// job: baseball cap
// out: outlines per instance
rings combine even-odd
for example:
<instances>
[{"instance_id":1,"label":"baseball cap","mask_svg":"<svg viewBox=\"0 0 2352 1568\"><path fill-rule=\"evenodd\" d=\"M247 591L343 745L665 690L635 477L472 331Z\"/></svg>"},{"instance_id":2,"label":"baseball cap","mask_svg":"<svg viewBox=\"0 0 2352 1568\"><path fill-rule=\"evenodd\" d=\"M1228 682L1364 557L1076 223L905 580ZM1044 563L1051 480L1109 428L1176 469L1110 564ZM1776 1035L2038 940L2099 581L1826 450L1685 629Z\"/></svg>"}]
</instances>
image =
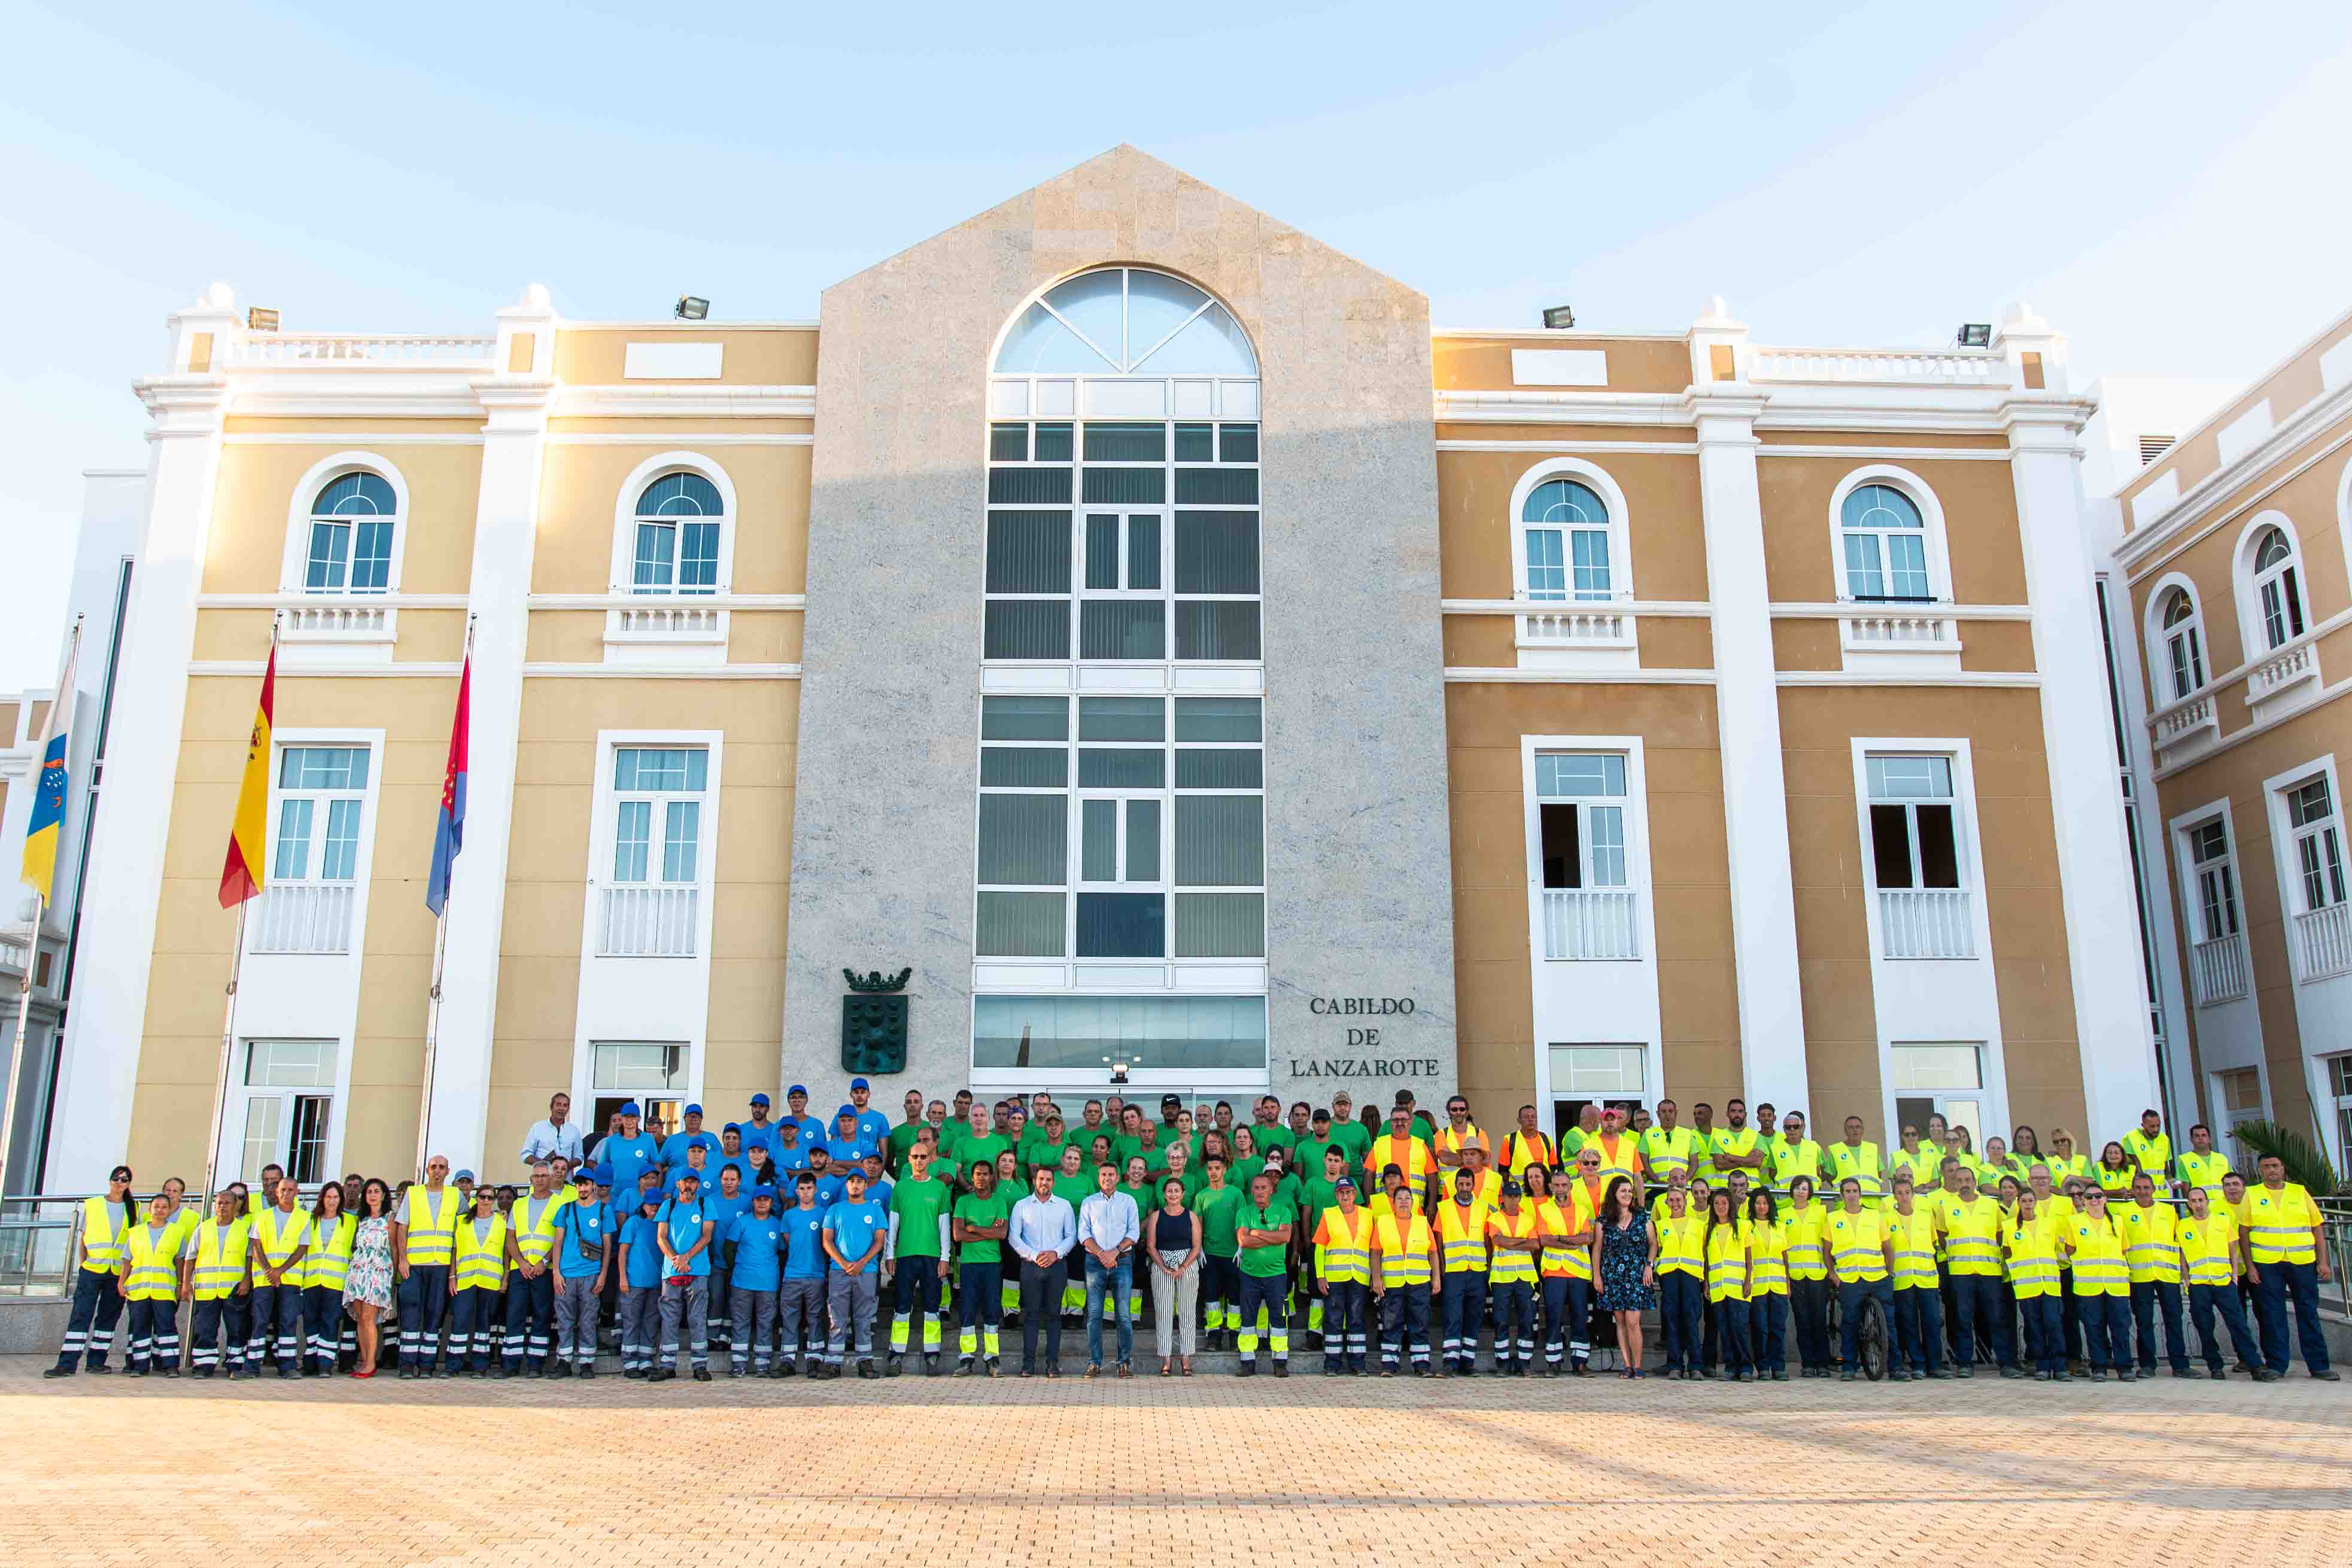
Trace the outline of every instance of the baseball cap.
<instances>
[{"instance_id":1,"label":"baseball cap","mask_svg":"<svg viewBox=\"0 0 2352 1568\"><path fill-rule=\"evenodd\" d=\"M638 1102L632 1100L624 1103L620 1109L619 1114L625 1117L642 1117L642 1112Z\"/></svg>"},{"instance_id":2,"label":"baseball cap","mask_svg":"<svg viewBox=\"0 0 2352 1568\"><path fill-rule=\"evenodd\" d=\"M1170 1106L1181 1106L1181 1097L1173 1093L1163 1094L1160 1103L1163 1107Z\"/></svg>"},{"instance_id":3,"label":"baseball cap","mask_svg":"<svg viewBox=\"0 0 2352 1568\"><path fill-rule=\"evenodd\" d=\"M702 1105L697 1103L691 1103L686 1107L683 1114L698 1116L704 1113Z\"/></svg>"},{"instance_id":4,"label":"baseball cap","mask_svg":"<svg viewBox=\"0 0 2352 1568\"><path fill-rule=\"evenodd\" d=\"M1309 1121L1327 1122L1331 1119L1328 1109L1318 1108L1312 1111Z\"/></svg>"},{"instance_id":5,"label":"baseball cap","mask_svg":"<svg viewBox=\"0 0 2352 1568\"><path fill-rule=\"evenodd\" d=\"M1356 1189L1356 1184L1351 1178L1343 1175L1333 1184L1334 1190L1346 1189L1352 1191Z\"/></svg>"},{"instance_id":6,"label":"baseball cap","mask_svg":"<svg viewBox=\"0 0 2352 1568\"><path fill-rule=\"evenodd\" d=\"M856 1108L851 1104L845 1102L840 1106L835 1113L836 1119L843 1116L846 1116L855 1119L857 1114Z\"/></svg>"},{"instance_id":7,"label":"baseball cap","mask_svg":"<svg viewBox=\"0 0 2352 1568\"><path fill-rule=\"evenodd\" d=\"M766 1106L771 1104L770 1097L763 1092L753 1094L749 1103L753 1106Z\"/></svg>"},{"instance_id":8,"label":"baseball cap","mask_svg":"<svg viewBox=\"0 0 2352 1568\"><path fill-rule=\"evenodd\" d=\"M721 1128L722 1136L728 1132L733 1132L740 1135L742 1130L740 1123L730 1121Z\"/></svg>"},{"instance_id":9,"label":"baseball cap","mask_svg":"<svg viewBox=\"0 0 2352 1568\"><path fill-rule=\"evenodd\" d=\"M1500 1184L1498 1189L1499 1195L1507 1196L1518 1196L1524 1194L1524 1189L1519 1183L1515 1180L1507 1179Z\"/></svg>"},{"instance_id":10,"label":"baseball cap","mask_svg":"<svg viewBox=\"0 0 2352 1568\"><path fill-rule=\"evenodd\" d=\"M692 1181L698 1184L700 1173L692 1166L681 1166L672 1175L673 1183L683 1181Z\"/></svg>"},{"instance_id":11,"label":"baseball cap","mask_svg":"<svg viewBox=\"0 0 2352 1568\"><path fill-rule=\"evenodd\" d=\"M596 1184L607 1186L611 1185L612 1173L609 1166L599 1164L574 1173L577 1179L584 1179Z\"/></svg>"},{"instance_id":12,"label":"baseball cap","mask_svg":"<svg viewBox=\"0 0 2352 1568\"><path fill-rule=\"evenodd\" d=\"M794 1095L804 1096L808 1093L806 1087L801 1084L793 1084L787 1091L788 1098Z\"/></svg>"},{"instance_id":13,"label":"baseball cap","mask_svg":"<svg viewBox=\"0 0 2352 1568\"><path fill-rule=\"evenodd\" d=\"M462 1170L455 1173L453 1181L473 1181L477 1179L474 1172L470 1170Z\"/></svg>"},{"instance_id":14,"label":"baseball cap","mask_svg":"<svg viewBox=\"0 0 2352 1568\"><path fill-rule=\"evenodd\" d=\"M866 1079L860 1077L853 1079L849 1087L853 1091L860 1089L870 1089L870 1084Z\"/></svg>"},{"instance_id":15,"label":"baseball cap","mask_svg":"<svg viewBox=\"0 0 2352 1568\"><path fill-rule=\"evenodd\" d=\"M753 1199L764 1197L772 1200L778 1195L773 1185L767 1184L761 1184L753 1188L751 1194Z\"/></svg>"}]
</instances>

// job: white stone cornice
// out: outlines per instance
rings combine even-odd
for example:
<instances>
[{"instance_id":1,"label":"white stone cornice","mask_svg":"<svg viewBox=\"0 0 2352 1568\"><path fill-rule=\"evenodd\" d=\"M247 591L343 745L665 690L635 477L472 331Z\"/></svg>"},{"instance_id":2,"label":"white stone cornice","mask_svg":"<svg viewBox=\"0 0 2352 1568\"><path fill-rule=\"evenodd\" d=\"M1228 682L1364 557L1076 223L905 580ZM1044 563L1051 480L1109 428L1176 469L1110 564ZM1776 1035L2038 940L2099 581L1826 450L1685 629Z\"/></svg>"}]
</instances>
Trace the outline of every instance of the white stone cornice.
<instances>
[{"instance_id":1,"label":"white stone cornice","mask_svg":"<svg viewBox=\"0 0 2352 1568\"><path fill-rule=\"evenodd\" d=\"M149 377L134 381L131 388L151 415L150 438L188 437L213 437L222 431L227 405L227 379L216 374Z\"/></svg>"},{"instance_id":2,"label":"white stone cornice","mask_svg":"<svg viewBox=\"0 0 2352 1568\"><path fill-rule=\"evenodd\" d=\"M563 385L555 395L554 417L592 417L812 418L815 412L815 388L810 385L777 384L739 385Z\"/></svg>"},{"instance_id":3,"label":"white stone cornice","mask_svg":"<svg viewBox=\"0 0 2352 1568\"><path fill-rule=\"evenodd\" d=\"M2344 421L2352 426L2352 381L2308 402L2281 422L2252 449L2200 479L2153 523L2129 531L2114 549L2115 560L2135 582L2151 565L2154 557L2166 553L2213 519L2224 517L2261 499L2261 494L2241 494L2248 480L2281 462L2288 454L2324 437L2329 426ZM2347 427L2318 451L2308 455L2292 472L2300 473L2352 438L2352 427Z\"/></svg>"},{"instance_id":4,"label":"white stone cornice","mask_svg":"<svg viewBox=\"0 0 2352 1568\"><path fill-rule=\"evenodd\" d=\"M2094 399L2049 394L2022 394L2006 397L2000 405L2000 417L2014 448L2052 451L2072 451L2076 445L2076 438L2098 406Z\"/></svg>"}]
</instances>

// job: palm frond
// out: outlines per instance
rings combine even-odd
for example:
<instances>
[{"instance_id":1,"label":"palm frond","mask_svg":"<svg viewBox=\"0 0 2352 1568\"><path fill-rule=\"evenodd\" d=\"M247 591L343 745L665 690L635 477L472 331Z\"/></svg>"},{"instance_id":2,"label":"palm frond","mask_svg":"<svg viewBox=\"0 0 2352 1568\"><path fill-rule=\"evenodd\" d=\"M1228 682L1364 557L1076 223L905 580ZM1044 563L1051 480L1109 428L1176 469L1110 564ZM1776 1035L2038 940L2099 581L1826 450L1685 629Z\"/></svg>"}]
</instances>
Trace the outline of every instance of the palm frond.
<instances>
[{"instance_id":1,"label":"palm frond","mask_svg":"<svg viewBox=\"0 0 2352 1568\"><path fill-rule=\"evenodd\" d=\"M2344 1189L2344 1183L2328 1160L2325 1151L2306 1135L2282 1124L2264 1120L2238 1124L2231 1131L2255 1159L2270 1155L2279 1156L2285 1167L2287 1180L2303 1185L2315 1196L2334 1194ZM2250 1169L2246 1173L2251 1183L2255 1173Z\"/></svg>"}]
</instances>

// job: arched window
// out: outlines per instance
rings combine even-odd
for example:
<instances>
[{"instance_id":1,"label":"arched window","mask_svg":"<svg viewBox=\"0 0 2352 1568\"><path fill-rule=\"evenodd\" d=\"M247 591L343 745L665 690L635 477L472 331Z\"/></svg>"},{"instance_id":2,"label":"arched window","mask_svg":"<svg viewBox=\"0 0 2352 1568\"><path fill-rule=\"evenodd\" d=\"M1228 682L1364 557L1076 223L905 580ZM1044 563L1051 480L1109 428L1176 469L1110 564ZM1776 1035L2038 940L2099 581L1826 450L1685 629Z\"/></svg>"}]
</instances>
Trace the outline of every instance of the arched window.
<instances>
[{"instance_id":1,"label":"arched window","mask_svg":"<svg viewBox=\"0 0 2352 1568\"><path fill-rule=\"evenodd\" d=\"M302 580L304 592L313 595L378 594L388 592L399 507L394 488L379 474L360 469L337 476L320 488L310 508Z\"/></svg>"},{"instance_id":2,"label":"arched window","mask_svg":"<svg viewBox=\"0 0 2352 1568\"><path fill-rule=\"evenodd\" d=\"M662 475L645 487L636 501L630 592L646 595L707 595L718 592L725 504L717 487L700 474L684 471Z\"/></svg>"},{"instance_id":3,"label":"arched window","mask_svg":"<svg viewBox=\"0 0 2352 1568\"><path fill-rule=\"evenodd\" d=\"M2300 581L2299 556L2294 544L2284 530L2274 525L2264 530L2253 542L2251 565L2253 588L2267 648L2276 649L2303 634L2305 625L2305 611Z\"/></svg>"},{"instance_id":4,"label":"arched window","mask_svg":"<svg viewBox=\"0 0 2352 1568\"><path fill-rule=\"evenodd\" d=\"M1523 561L1526 568L1526 596L1532 600L1607 601L1614 596L1609 534L1610 520L1606 506L1593 489L1573 479L1557 478L1545 480L1530 492L1521 508Z\"/></svg>"},{"instance_id":5,"label":"arched window","mask_svg":"<svg viewBox=\"0 0 2352 1568\"><path fill-rule=\"evenodd\" d=\"M2206 682L2200 618L2195 600L2187 589L2174 586L2160 603L2160 632L2170 680L2170 700L2186 699Z\"/></svg>"},{"instance_id":6,"label":"arched window","mask_svg":"<svg viewBox=\"0 0 2352 1568\"><path fill-rule=\"evenodd\" d=\"M1256 376L1257 362L1245 334L1225 308L1195 286L1163 272L1114 267L1080 274L1051 289L1022 313L1006 333L993 366L997 374L1168 375Z\"/></svg>"},{"instance_id":7,"label":"arched window","mask_svg":"<svg viewBox=\"0 0 2352 1568\"><path fill-rule=\"evenodd\" d=\"M1840 511L1840 531L1846 597L1858 602L1929 602L1937 596L1930 570L1927 526L1917 504L1904 491L1889 484L1874 482L1860 485L1846 495Z\"/></svg>"}]
</instances>

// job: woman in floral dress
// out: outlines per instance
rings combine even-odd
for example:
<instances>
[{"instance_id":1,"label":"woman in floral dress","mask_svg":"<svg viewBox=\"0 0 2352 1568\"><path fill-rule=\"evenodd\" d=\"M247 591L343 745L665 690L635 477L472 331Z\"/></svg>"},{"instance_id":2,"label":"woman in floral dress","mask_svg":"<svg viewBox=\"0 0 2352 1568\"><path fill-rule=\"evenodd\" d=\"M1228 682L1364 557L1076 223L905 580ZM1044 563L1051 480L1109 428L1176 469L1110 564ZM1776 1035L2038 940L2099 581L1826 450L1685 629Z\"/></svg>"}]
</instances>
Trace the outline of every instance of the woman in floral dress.
<instances>
[{"instance_id":1,"label":"woman in floral dress","mask_svg":"<svg viewBox=\"0 0 2352 1568\"><path fill-rule=\"evenodd\" d=\"M363 1184L358 1212L359 1217L344 1287L344 1310L353 1317L357 1324L358 1358L352 1375L357 1379L374 1376L377 1363L379 1315L392 1307L394 1300L394 1264L392 1249L392 1199L384 1182L372 1178Z\"/></svg>"},{"instance_id":2,"label":"woman in floral dress","mask_svg":"<svg viewBox=\"0 0 2352 1568\"><path fill-rule=\"evenodd\" d=\"M1646 1211L1640 1205L1638 1191L1627 1177L1612 1177L1604 1194L1595 1245L1595 1277L1600 1282L1601 1305L1614 1316L1627 1378L1641 1378L1643 1358L1642 1313L1655 1307L1654 1242Z\"/></svg>"}]
</instances>

